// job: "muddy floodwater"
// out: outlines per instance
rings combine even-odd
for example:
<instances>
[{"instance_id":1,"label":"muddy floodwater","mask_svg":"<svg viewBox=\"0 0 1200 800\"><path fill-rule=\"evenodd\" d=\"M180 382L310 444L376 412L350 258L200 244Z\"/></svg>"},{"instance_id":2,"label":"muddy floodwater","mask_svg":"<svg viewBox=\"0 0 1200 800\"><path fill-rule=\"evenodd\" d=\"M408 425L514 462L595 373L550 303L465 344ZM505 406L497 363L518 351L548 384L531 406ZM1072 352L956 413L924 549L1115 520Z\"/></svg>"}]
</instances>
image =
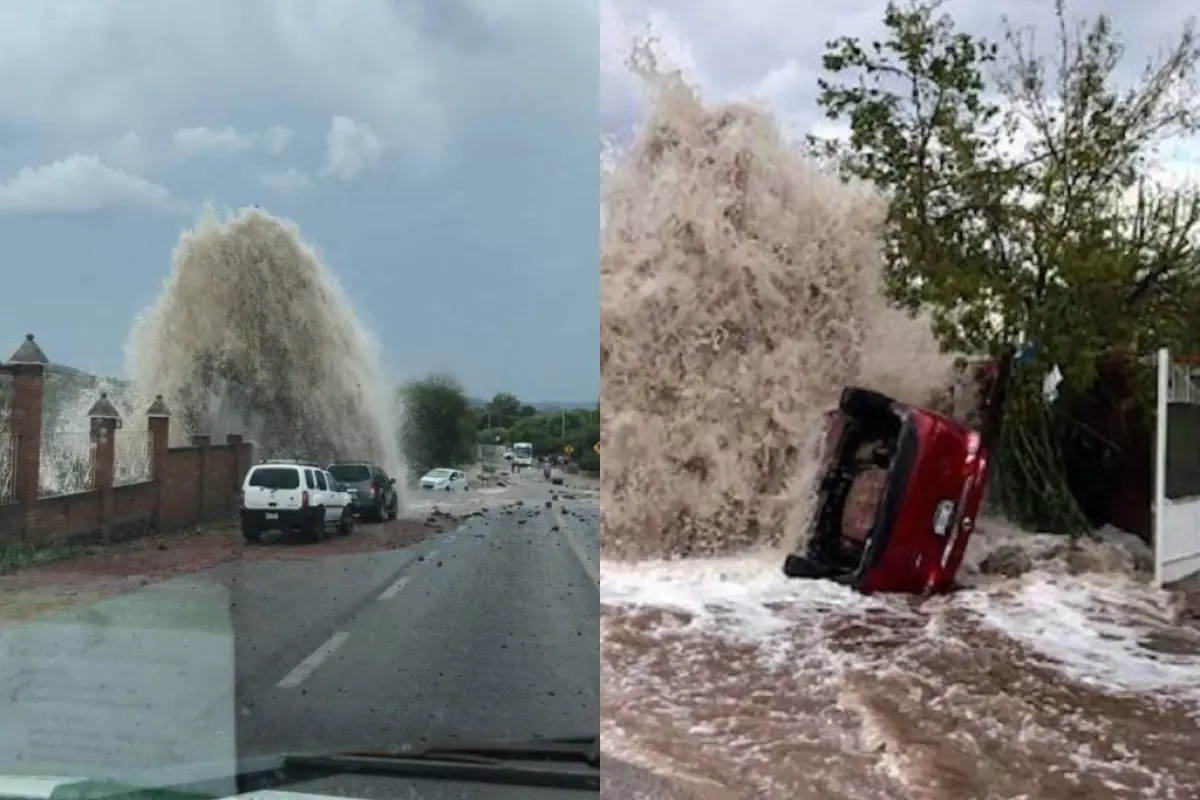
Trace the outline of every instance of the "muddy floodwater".
<instances>
[{"instance_id":1,"label":"muddy floodwater","mask_svg":"<svg viewBox=\"0 0 1200 800\"><path fill-rule=\"evenodd\" d=\"M862 596L830 583L786 580L773 553L739 558L602 566L603 731L608 752L696 786L733 792L724 796L914 800L1121 798L1177 800L1200 797L1200 631L1179 621L1168 596L1125 572L1072 573L1051 562L1018 577L984 580L952 596L930 599Z\"/></svg>"}]
</instances>

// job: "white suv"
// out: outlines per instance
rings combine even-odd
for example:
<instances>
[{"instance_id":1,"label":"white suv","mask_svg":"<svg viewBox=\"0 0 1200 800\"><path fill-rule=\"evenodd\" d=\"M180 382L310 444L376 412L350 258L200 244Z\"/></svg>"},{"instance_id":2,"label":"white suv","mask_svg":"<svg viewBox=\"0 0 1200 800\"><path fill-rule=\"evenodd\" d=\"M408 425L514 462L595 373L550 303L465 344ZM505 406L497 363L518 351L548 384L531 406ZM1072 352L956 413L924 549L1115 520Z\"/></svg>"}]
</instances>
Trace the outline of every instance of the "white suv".
<instances>
[{"instance_id":1,"label":"white suv","mask_svg":"<svg viewBox=\"0 0 1200 800\"><path fill-rule=\"evenodd\" d=\"M253 466L245 477L240 498L238 515L244 538L250 542L259 542L266 531L297 531L310 541L322 541L331 527L342 535L349 535L353 530L352 497L330 474L315 463L272 460Z\"/></svg>"}]
</instances>

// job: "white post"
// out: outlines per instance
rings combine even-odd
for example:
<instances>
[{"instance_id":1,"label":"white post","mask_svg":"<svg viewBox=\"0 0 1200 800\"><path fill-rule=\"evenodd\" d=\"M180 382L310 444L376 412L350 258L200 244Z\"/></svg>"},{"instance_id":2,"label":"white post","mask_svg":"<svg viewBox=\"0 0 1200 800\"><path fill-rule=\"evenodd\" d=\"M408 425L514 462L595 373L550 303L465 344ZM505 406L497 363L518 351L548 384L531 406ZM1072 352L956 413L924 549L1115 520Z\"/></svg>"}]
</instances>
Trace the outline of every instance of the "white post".
<instances>
[{"instance_id":1,"label":"white post","mask_svg":"<svg viewBox=\"0 0 1200 800\"><path fill-rule=\"evenodd\" d=\"M1157 585L1162 586L1164 567L1164 534L1163 527L1166 502L1167 439L1168 433L1168 404L1169 400L1171 363L1169 351L1165 348L1159 348L1157 360L1156 418L1155 446L1153 455L1154 495L1152 507L1152 525L1155 560L1155 580Z\"/></svg>"}]
</instances>

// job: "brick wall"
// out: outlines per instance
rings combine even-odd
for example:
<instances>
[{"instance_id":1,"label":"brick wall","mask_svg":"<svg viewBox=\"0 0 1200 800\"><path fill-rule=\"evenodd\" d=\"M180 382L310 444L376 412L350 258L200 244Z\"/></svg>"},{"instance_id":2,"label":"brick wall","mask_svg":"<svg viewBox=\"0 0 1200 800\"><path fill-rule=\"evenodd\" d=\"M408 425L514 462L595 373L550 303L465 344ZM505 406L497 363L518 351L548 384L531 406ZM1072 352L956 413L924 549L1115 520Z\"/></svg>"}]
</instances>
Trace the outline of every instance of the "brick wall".
<instances>
[{"instance_id":1,"label":"brick wall","mask_svg":"<svg viewBox=\"0 0 1200 800\"><path fill-rule=\"evenodd\" d=\"M93 466L91 489L45 498L39 486L40 451L43 442L42 419L46 359L30 336L9 362L0 365L0 372L11 378L9 424L14 445L15 474L10 498L0 497L0 541L16 538L33 543L67 540L119 541L158 532L168 532L232 515L241 482L253 459L253 446L236 435L229 435L224 443L212 443L207 436L195 437L190 446L169 448L170 413L159 397L146 413L145 427L127 425L101 392L89 413L88 432ZM114 486L114 468L117 443L122 435L139 437L151 449L149 475L141 481Z\"/></svg>"}]
</instances>

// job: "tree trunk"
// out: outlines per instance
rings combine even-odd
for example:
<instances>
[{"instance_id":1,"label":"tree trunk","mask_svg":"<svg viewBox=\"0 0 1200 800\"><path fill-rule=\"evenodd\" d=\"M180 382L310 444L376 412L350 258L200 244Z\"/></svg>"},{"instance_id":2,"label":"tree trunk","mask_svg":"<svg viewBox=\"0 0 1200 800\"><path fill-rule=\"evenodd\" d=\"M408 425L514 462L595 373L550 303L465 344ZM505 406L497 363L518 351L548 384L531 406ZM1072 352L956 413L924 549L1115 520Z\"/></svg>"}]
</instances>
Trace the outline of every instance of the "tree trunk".
<instances>
[{"instance_id":1,"label":"tree trunk","mask_svg":"<svg viewBox=\"0 0 1200 800\"><path fill-rule=\"evenodd\" d=\"M991 453L998 444L1003 427L1005 406L1015 355L1015 349L1010 345L1005 347L997 364L996 372L990 387L983 414L981 426L981 446Z\"/></svg>"}]
</instances>

